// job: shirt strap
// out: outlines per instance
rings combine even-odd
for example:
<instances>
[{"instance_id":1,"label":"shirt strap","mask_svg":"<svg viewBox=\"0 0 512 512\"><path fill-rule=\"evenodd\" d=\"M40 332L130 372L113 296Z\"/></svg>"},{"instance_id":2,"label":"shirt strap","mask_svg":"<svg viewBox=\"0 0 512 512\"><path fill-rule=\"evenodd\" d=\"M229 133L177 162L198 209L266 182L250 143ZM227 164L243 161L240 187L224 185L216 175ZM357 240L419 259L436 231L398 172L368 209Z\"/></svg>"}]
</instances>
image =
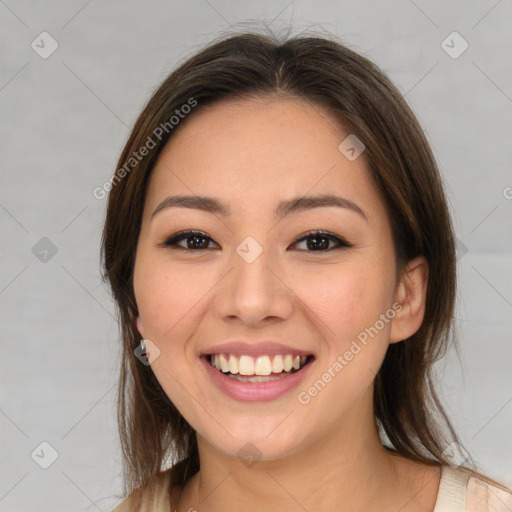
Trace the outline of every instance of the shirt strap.
<instances>
[{"instance_id":1,"label":"shirt strap","mask_svg":"<svg viewBox=\"0 0 512 512\"><path fill-rule=\"evenodd\" d=\"M447 465L443 465L436 504L433 512L465 512L466 508L466 495L467 483L471 475L467 472L459 469L455 469Z\"/></svg>"}]
</instances>

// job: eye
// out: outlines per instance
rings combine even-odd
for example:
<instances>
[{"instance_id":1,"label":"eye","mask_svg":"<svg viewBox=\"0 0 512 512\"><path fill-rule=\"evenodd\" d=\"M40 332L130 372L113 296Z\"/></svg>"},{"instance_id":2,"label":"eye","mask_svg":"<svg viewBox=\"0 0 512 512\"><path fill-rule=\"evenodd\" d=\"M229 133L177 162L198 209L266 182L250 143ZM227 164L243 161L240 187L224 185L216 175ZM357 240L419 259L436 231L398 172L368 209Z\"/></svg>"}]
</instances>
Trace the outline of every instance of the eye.
<instances>
[{"instance_id":1,"label":"eye","mask_svg":"<svg viewBox=\"0 0 512 512\"><path fill-rule=\"evenodd\" d=\"M161 246L187 250L201 250L208 249L209 242L213 242L213 240L205 233L198 231L189 230L181 232L172 235L159 245ZM178 245L181 241L186 241L186 246Z\"/></svg>"},{"instance_id":2,"label":"eye","mask_svg":"<svg viewBox=\"0 0 512 512\"><path fill-rule=\"evenodd\" d=\"M164 247L195 251L209 249L210 242L218 246L206 233L200 231L188 230L174 234L158 245ZM297 239L293 245L296 245L303 242L307 242L306 244L307 252L325 252L346 247L352 247L352 245L342 238L326 231L312 231ZM329 247L330 243L335 243L334 247ZM179 244L185 241L185 246Z\"/></svg>"},{"instance_id":3,"label":"eye","mask_svg":"<svg viewBox=\"0 0 512 512\"><path fill-rule=\"evenodd\" d=\"M306 252L326 252L337 249L350 247L354 246L341 237L325 231L312 231L296 240L294 245L306 241L306 247L310 250ZM333 247L329 247L330 242L337 244Z\"/></svg>"}]
</instances>

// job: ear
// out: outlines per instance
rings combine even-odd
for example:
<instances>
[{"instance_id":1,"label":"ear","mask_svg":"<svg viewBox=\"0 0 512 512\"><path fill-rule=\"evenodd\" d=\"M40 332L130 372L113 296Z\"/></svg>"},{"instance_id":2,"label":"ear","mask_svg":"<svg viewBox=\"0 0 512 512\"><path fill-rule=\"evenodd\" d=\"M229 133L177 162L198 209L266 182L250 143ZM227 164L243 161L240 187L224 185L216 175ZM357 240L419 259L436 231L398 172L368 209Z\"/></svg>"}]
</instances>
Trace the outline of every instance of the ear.
<instances>
[{"instance_id":1,"label":"ear","mask_svg":"<svg viewBox=\"0 0 512 512\"><path fill-rule=\"evenodd\" d=\"M142 337L143 338L145 337L143 333L144 332L144 328L140 316L137 316L136 321L136 325L138 330Z\"/></svg>"},{"instance_id":2,"label":"ear","mask_svg":"<svg viewBox=\"0 0 512 512\"><path fill-rule=\"evenodd\" d=\"M426 260L423 256L419 256L408 262L401 276L395 292L395 301L403 306L397 312L391 323L390 338L389 343L395 343L404 340L416 333L423 321L425 311L428 276L428 264Z\"/></svg>"}]
</instances>

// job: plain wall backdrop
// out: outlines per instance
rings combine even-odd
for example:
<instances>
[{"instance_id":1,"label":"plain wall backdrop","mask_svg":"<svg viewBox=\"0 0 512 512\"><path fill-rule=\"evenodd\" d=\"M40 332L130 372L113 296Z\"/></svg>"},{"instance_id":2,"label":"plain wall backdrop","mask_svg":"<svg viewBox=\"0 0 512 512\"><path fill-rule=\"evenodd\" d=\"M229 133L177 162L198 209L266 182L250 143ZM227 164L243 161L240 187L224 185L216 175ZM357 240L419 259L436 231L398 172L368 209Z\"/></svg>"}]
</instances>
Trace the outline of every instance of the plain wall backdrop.
<instances>
[{"instance_id":1,"label":"plain wall backdrop","mask_svg":"<svg viewBox=\"0 0 512 512\"><path fill-rule=\"evenodd\" d=\"M251 21L264 21L276 32L310 29L332 33L379 65L402 91L426 132L445 180L459 244L457 324L462 352L462 366L452 350L438 369L440 395L465 446L487 474L512 487L512 123L511 0L452 1L400 0L385 2L276 0L272 1L196 0L179 1L91 0L55 1L0 0L0 107L1 111L0 194L1 256L0 281L1 348L0 426L1 430L0 511L111 510L121 498L120 454L115 414L116 381L119 364L119 339L113 304L100 278L99 247L106 202L95 198L92 191L110 178L134 120L154 89L176 65L217 35L232 29L255 28Z\"/></svg>"}]
</instances>

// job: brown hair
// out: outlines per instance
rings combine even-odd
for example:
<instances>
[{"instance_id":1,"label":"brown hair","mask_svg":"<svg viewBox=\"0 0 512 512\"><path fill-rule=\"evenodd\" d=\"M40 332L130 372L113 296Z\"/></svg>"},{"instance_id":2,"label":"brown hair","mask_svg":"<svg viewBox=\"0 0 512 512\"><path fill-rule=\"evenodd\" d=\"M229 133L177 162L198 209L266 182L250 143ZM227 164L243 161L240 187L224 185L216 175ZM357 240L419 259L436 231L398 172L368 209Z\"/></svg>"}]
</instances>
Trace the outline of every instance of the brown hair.
<instances>
[{"instance_id":1,"label":"brown hair","mask_svg":"<svg viewBox=\"0 0 512 512\"><path fill-rule=\"evenodd\" d=\"M460 443L435 392L432 364L443 356L452 341L456 347L452 324L456 287L456 262L453 230L441 179L431 149L417 120L400 93L376 65L332 37L298 36L281 41L276 36L253 33L225 35L189 58L167 77L152 96L139 116L122 152L110 190L102 243L102 266L117 305L122 336L122 357L118 393L118 418L123 456L125 494L147 484L160 471L169 455L174 463L171 473L172 484L183 484L200 469L195 432L168 398L149 367L140 363L133 353L141 338L135 323L137 310L132 281L135 255L149 175L160 152L174 132L185 124L188 118L205 107L223 99L274 96L296 98L324 107L366 145L365 156L371 174L385 202L392 226L398 269L415 256L424 255L429 265L425 318L419 330L407 340L390 345L374 384L374 408L376 420L392 445L388 450L413 460L429 464L447 463L443 450L453 441ZM168 119L185 104L194 105L189 114L172 127ZM151 139L155 144L145 156L135 162L130 159Z\"/></svg>"}]
</instances>

